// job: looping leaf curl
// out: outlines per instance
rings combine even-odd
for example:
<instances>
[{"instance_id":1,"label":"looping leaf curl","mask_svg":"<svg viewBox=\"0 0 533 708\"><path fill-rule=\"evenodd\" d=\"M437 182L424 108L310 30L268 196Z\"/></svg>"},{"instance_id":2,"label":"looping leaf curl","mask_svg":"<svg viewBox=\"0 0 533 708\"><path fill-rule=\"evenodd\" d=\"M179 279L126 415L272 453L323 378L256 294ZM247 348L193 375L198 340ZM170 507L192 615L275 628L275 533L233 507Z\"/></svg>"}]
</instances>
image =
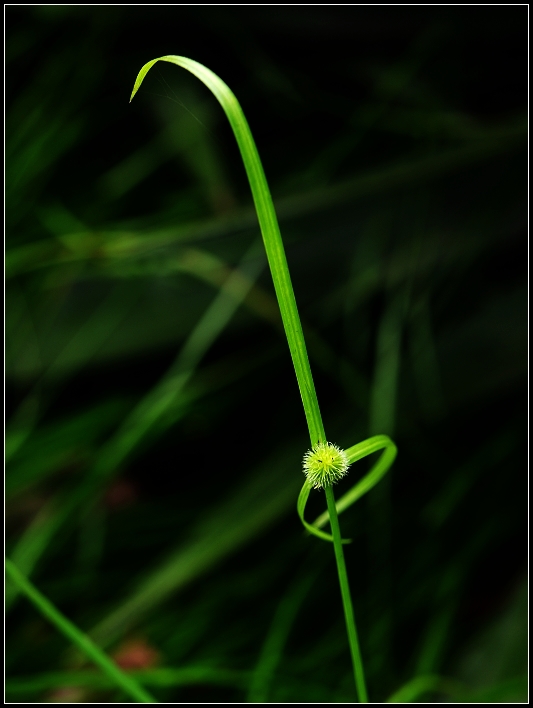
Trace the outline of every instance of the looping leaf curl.
<instances>
[{"instance_id":1,"label":"looping leaf curl","mask_svg":"<svg viewBox=\"0 0 533 708\"><path fill-rule=\"evenodd\" d=\"M391 466L397 454L397 447L387 435L376 435L345 450L350 464L380 450L384 450L379 458L367 474L361 479L346 493L336 501L337 513L341 513L363 496L382 478ZM327 510L322 514L311 524L306 521L304 517L305 508L312 488L311 484L306 480L298 497L297 508L301 522L310 533L323 540L333 542L332 535L320 530L329 520L329 514ZM346 544L352 541L349 539L342 539L342 543Z\"/></svg>"}]
</instances>

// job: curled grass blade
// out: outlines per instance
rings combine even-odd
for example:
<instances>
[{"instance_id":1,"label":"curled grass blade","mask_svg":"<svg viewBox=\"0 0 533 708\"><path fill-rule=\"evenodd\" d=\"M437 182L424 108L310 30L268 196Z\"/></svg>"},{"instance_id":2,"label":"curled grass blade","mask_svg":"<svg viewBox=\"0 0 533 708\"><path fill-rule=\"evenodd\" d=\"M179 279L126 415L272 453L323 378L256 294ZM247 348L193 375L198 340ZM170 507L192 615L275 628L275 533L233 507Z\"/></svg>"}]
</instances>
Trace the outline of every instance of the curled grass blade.
<instances>
[{"instance_id":1,"label":"curled grass blade","mask_svg":"<svg viewBox=\"0 0 533 708\"><path fill-rule=\"evenodd\" d=\"M300 492L297 503L297 509L300 520L305 528L313 535L327 541L333 542L334 540L332 535L319 530L314 526L307 522L304 517L305 508L310 494L313 488L311 484L306 480ZM342 543L345 544L351 543L351 539L342 539ZM329 515L326 511L326 520L329 520Z\"/></svg>"},{"instance_id":2,"label":"curled grass blade","mask_svg":"<svg viewBox=\"0 0 533 708\"><path fill-rule=\"evenodd\" d=\"M336 502L335 506L338 514L343 512L374 487L386 473L391 466L397 454L397 447L387 435L376 435L347 449L346 451L350 465L373 453L383 450L382 454L367 474ZM305 507L312 488L306 479L299 496L297 506L299 516L302 523L309 532L319 538L332 542L334 538L329 534L319 530L329 521L329 514L327 510L310 525L304 518ZM351 541L343 538L344 545Z\"/></svg>"}]
</instances>

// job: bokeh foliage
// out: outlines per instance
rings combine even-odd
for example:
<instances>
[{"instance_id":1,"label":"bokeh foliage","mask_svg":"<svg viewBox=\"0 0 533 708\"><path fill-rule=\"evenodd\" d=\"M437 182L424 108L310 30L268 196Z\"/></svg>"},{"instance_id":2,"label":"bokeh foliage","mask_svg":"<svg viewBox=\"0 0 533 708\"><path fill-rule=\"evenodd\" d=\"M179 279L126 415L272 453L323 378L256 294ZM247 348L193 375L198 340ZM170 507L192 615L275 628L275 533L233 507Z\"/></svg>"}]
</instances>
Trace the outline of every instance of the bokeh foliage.
<instances>
[{"instance_id":1,"label":"bokeh foliage","mask_svg":"<svg viewBox=\"0 0 533 708\"><path fill-rule=\"evenodd\" d=\"M400 451L392 473L340 520L344 534L354 538L346 557L372 701L381 701L405 686L398 700L437 700L525 701L526 406L526 7L361 7L7 6L6 11L6 207L7 553L53 602L129 669L135 669L159 700L174 702L338 702L354 700L350 663L331 547L303 534L295 511L307 428L240 159L221 110L203 86L175 66L154 66L134 104L127 103L136 74L145 61L168 53L189 56L216 71L238 96L254 134L276 203L328 438L342 447L379 432L392 436ZM119 701L123 698L7 585L7 698L13 701ZM310 503L321 514L325 500L317 493Z\"/></svg>"}]
</instances>

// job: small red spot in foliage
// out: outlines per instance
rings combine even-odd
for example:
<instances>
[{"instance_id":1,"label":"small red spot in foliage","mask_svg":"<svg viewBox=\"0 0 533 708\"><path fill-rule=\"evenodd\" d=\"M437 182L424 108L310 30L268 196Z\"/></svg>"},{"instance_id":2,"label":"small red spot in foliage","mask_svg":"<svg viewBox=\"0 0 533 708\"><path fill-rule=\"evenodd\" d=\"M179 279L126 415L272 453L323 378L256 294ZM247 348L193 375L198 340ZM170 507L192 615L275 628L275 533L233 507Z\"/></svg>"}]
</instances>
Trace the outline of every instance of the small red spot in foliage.
<instances>
[{"instance_id":1,"label":"small red spot in foliage","mask_svg":"<svg viewBox=\"0 0 533 708\"><path fill-rule=\"evenodd\" d=\"M57 689L56 689L49 694L47 698L47 702L76 703L86 702L87 698L87 693L83 688L73 687L62 687Z\"/></svg>"},{"instance_id":2,"label":"small red spot in foliage","mask_svg":"<svg viewBox=\"0 0 533 708\"><path fill-rule=\"evenodd\" d=\"M142 638L128 640L124 643L114 652L113 657L118 666L125 670L144 669L153 667L159 661L159 653Z\"/></svg>"},{"instance_id":3,"label":"small red spot in foliage","mask_svg":"<svg viewBox=\"0 0 533 708\"><path fill-rule=\"evenodd\" d=\"M132 505L137 501L138 495L135 485L130 481L123 479L119 479L114 481L106 491L104 499L105 504L108 508L115 509Z\"/></svg>"}]
</instances>

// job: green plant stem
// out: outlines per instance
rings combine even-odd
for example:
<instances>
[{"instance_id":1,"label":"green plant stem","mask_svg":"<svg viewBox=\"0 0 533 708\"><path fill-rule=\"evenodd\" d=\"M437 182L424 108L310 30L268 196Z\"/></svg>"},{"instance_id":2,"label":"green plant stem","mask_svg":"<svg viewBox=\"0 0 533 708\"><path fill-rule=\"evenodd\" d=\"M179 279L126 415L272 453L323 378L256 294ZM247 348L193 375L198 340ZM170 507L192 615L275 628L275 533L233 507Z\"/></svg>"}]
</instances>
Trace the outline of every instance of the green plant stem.
<instances>
[{"instance_id":1,"label":"green plant stem","mask_svg":"<svg viewBox=\"0 0 533 708\"><path fill-rule=\"evenodd\" d=\"M334 549L337 566L342 599L355 679L359 702L368 703L368 696L366 688L363 666L355 622L344 556L339 523L332 486L327 486L325 491L333 539Z\"/></svg>"},{"instance_id":2,"label":"green plant stem","mask_svg":"<svg viewBox=\"0 0 533 708\"><path fill-rule=\"evenodd\" d=\"M21 591L39 611L42 615L52 622L61 633L68 638L91 660L100 667L105 674L117 685L138 702L147 703L157 703L157 701L132 678L120 670L118 666L88 637L61 613L57 609L48 599L39 592L10 559L5 558L5 568L8 575Z\"/></svg>"},{"instance_id":3,"label":"green plant stem","mask_svg":"<svg viewBox=\"0 0 533 708\"><path fill-rule=\"evenodd\" d=\"M151 67L159 61L169 62L188 70L208 87L220 103L229 121L235 135L250 185L277 298L301 396L312 445L327 441L310 367L303 333L275 209L260 158L250 129L241 107L234 94L222 80L208 68L186 57L167 55L151 61L142 67L136 79L130 100L134 97ZM330 519L335 538L334 544L347 625L347 629L354 667L354 676L360 701L367 702L367 697L343 554L338 520L332 490L326 490L329 508L331 499ZM314 529L315 536L322 533ZM305 498L301 503L305 507Z\"/></svg>"}]
</instances>

